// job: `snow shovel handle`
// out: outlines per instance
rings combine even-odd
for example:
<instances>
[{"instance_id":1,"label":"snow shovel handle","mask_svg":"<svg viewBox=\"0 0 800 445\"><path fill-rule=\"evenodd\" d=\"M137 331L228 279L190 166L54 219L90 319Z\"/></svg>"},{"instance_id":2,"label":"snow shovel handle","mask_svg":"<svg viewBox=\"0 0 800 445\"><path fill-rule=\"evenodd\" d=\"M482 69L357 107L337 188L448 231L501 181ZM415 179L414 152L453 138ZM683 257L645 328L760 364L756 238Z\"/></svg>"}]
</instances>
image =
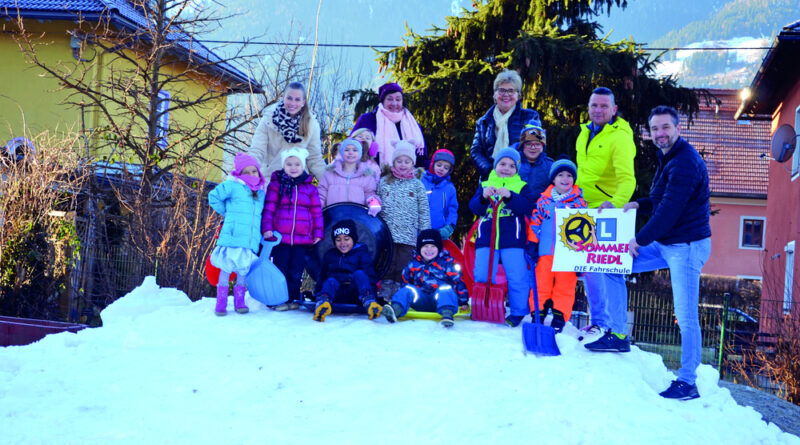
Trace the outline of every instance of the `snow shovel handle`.
<instances>
[{"instance_id":1,"label":"snow shovel handle","mask_svg":"<svg viewBox=\"0 0 800 445\"><path fill-rule=\"evenodd\" d=\"M495 246L497 233L497 223L496 225L497 212L501 199L498 195L495 195L490 198L492 209L492 217L490 221L491 225L490 236L490 254L487 274L485 304L487 306L489 305L490 291L491 284L493 281L492 271L493 273L493 263L495 251Z\"/></svg>"},{"instance_id":2,"label":"snow shovel handle","mask_svg":"<svg viewBox=\"0 0 800 445\"><path fill-rule=\"evenodd\" d=\"M534 320L536 324L541 324L539 311L538 296L538 290L536 281L535 268L535 263L530 255L525 251L524 255L528 263L531 270L530 275L531 284L531 288L533 293L534 301L534 307L532 311L534 314Z\"/></svg>"}]
</instances>

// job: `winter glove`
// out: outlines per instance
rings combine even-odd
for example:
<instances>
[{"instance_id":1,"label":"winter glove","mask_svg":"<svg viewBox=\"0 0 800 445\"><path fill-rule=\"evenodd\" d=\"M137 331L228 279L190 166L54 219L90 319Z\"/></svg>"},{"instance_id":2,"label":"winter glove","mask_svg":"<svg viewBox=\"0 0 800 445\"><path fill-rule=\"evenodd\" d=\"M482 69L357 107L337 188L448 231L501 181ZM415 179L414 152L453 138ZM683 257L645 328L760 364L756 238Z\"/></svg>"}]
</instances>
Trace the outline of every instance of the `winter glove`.
<instances>
[{"instance_id":1,"label":"winter glove","mask_svg":"<svg viewBox=\"0 0 800 445\"><path fill-rule=\"evenodd\" d=\"M382 210L379 200L373 197L369 200L368 205L368 215L374 217Z\"/></svg>"},{"instance_id":2,"label":"winter glove","mask_svg":"<svg viewBox=\"0 0 800 445\"><path fill-rule=\"evenodd\" d=\"M453 233L455 229L455 227L453 224L449 224L439 229L440 234L443 240L445 239L449 239L450 237Z\"/></svg>"}]
</instances>

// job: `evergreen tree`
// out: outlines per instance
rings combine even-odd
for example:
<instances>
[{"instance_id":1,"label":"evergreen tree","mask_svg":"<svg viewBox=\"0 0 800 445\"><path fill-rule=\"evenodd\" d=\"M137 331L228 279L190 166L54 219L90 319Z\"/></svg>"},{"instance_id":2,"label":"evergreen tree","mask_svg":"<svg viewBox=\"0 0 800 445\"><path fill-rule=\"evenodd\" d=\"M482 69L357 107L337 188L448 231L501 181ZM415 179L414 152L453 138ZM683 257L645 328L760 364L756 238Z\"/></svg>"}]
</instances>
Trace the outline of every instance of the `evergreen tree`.
<instances>
[{"instance_id":1,"label":"evergreen tree","mask_svg":"<svg viewBox=\"0 0 800 445\"><path fill-rule=\"evenodd\" d=\"M641 52L634 41L609 42L600 36L601 29L591 18L613 7L626 7L626 0L534 0L527 2L516 0L489 0L474 2L472 11L464 10L459 17L447 17L447 28L435 28L431 35L420 35L409 30L404 39L405 45L379 53L379 62L392 78L404 87L406 102L423 128L429 150L447 148L454 152L458 162L453 175L461 204L460 230L462 234L474 219L465 205L477 187L478 176L468 155L477 121L493 103L493 79L503 69L516 69L523 78L522 106L538 110L547 131L547 152L553 158L564 152L575 159L574 144L581 122L588 121L587 104L592 88L605 85L614 91L620 114L634 127L638 149L636 168L638 184L635 196L648 194L655 163L655 149L642 144L640 133L652 107L662 104L674 106L683 112L695 114L699 106L694 91L678 87L672 78L654 78L654 65L657 60ZM371 92L353 91L348 93L356 102L356 116L377 105L377 95Z\"/></svg>"}]
</instances>

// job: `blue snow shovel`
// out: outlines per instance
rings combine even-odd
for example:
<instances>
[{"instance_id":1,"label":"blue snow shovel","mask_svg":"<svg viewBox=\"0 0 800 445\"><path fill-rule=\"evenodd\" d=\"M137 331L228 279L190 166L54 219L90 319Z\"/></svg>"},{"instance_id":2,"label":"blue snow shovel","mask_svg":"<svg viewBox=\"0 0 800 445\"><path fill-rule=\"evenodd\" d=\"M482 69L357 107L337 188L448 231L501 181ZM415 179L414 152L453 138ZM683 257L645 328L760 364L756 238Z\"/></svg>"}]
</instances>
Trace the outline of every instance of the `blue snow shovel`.
<instances>
[{"instance_id":1,"label":"blue snow shovel","mask_svg":"<svg viewBox=\"0 0 800 445\"><path fill-rule=\"evenodd\" d=\"M531 270L531 287L534 299L534 306L533 310L535 323L523 323L522 328L522 332L523 342L527 351L542 356L557 356L561 354L555 339L556 331L552 327L543 325L540 319L538 300L538 292L535 274L535 264L530 256L526 252L525 256Z\"/></svg>"}]
</instances>

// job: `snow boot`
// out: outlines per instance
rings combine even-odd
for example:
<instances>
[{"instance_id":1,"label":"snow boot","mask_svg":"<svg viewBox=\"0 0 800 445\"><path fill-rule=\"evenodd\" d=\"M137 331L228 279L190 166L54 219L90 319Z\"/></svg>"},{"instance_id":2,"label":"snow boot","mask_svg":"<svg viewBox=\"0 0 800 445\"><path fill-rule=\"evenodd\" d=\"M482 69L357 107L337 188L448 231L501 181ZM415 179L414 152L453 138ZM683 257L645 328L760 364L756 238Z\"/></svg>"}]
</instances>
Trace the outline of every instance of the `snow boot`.
<instances>
[{"instance_id":1,"label":"snow boot","mask_svg":"<svg viewBox=\"0 0 800 445\"><path fill-rule=\"evenodd\" d=\"M396 302L391 304L387 304L383 306L383 314L389 323L394 323L398 320L398 316L402 311L402 306Z\"/></svg>"},{"instance_id":2,"label":"snow boot","mask_svg":"<svg viewBox=\"0 0 800 445\"><path fill-rule=\"evenodd\" d=\"M451 309L443 309L441 313L442 318L439 324L445 328L451 328L454 324L454 311Z\"/></svg>"},{"instance_id":3,"label":"snow boot","mask_svg":"<svg viewBox=\"0 0 800 445\"><path fill-rule=\"evenodd\" d=\"M229 287L227 286L217 286L216 291L217 289L216 299L215 314L218 316L223 316L227 313L226 309L227 307Z\"/></svg>"},{"instance_id":4,"label":"snow boot","mask_svg":"<svg viewBox=\"0 0 800 445\"><path fill-rule=\"evenodd\" d=\"M366 310L369 317L369 320L373 320L380 316L383 309L381 305L377 303L375 299L370 299L364 302L364 307Z\"/></svg>"},{"instance_id":5,"label":"snow boot","mask_svg":"<svg viewBox=\"0 0 800 445\"><path fill-rule=\"evenodd\" d=\"M554 329L556 333L561 333L563 330L566 323L562 312L555 309L552 309L553 316L550 322L550 326Z\"/></svg>"},{"instance_id":6,"label":"snow boot","mask_svg":"<svg viewBox=\"0 0 800 445\"><path fill-rule=\"evenodd\" d=\"M246 286L234 286L233 295L234 293L234 303L235 311L241 314L248 313L249 309L244 302Z\"/></svg>"},{"instance_id":7,"label":"snow boot","mask_svg":"<svg viewBox=\"0 0 800 445\"><path fill-rule=\"evenodd\" d=\"M508 315L505 320L506 321L506 325L513 328L519 326L519 325L522 321L524 317L525 316L515 315Z\"/></svg>"},{"instance_id":8,"label":"snow boot","mask_svg":"<svg viewBox=\"0 0 800 445\"><path fill-rule=\"evenodd\" d=\"M584 347L589 350L596 352L630 352L630 343L628 338L624 335L614 333L609 329L601 338L591 343L585 344Z\"/></svg>"},{"instance_id":9,"label":"snow boot","mask_svg":"<svg viewBox=\"0 0 800 445\"><path fill-rule=\"evenodd\" d=\"M669 388L659 394L661 396L665 398L684 401L699 398L700 396L696 385L690 385L689 383L679 380L673 380Z\"/></svg>"},{"instance_id":10,"label":"snow boot","mask_svg":"<svg viewBox=\"0 0 800 445\"><path fill-rule=\"evenodd\" d=\"M319 300L316 305L316 307L313 319L319 322L324 322L326 316L332 312L332 308L330 302L326 300Z\"/></svg>"},{"instance_id":11,"label":"snow boot","mask_svg":"<svg viewBox=\"0 0 800 445\"><path fill-rule=\"evenodd\" d=\"M395 281L390 280L381 280L381 286L379 291L378 296L384 300L387 304L390 303L393 296L397 289Z\"/></svg>"}]
</instances>

